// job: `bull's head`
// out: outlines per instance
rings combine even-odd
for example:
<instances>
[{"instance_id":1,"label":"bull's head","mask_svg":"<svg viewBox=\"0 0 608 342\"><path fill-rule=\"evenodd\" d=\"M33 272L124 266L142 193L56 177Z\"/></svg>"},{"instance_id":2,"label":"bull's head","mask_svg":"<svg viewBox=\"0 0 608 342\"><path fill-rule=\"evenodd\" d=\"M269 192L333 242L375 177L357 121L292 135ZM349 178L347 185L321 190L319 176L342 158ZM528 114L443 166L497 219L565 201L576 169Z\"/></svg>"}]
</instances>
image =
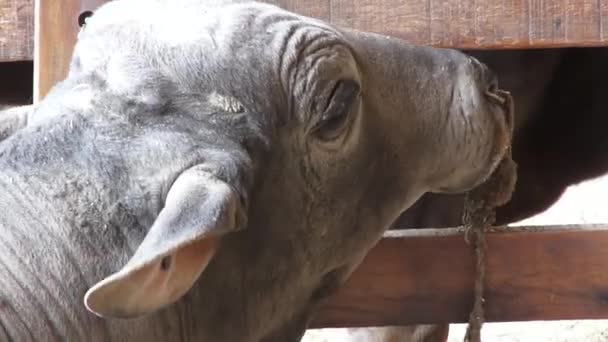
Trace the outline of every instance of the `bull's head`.
<instances>
[{"instance_id":1,"label":"bull's head","mask_svg":"<svg viewBox=\"0 0 608 342\"><path fill-rule=\"evenodd\" d=\"M121 181L108 179L108 188L120 183L122 194L142 194L134 206L145 207L151 225L133 256L129 250L115 250L131 257L126 265L113 265L115 271L86 292L85 302L88 309L104 317L133 317L151 313L175 302L191 290L197 307L207 307L243 324L254 340L281 334L295 319L304 322L315 303L342 282L400 213L426 192L463 192L480 183L492 172L508 144L511 122L510 99L497 89L496 80L482 64L457 51L416 46L380 35L345 30L268 5L248 2L212 6L201 1L158 1L124 0L106 4L91 17L79 36L68 77L58 85L28 118L29 127L77 127L80 144L94 144L95 159L113 167ZM158 208L142 198L146 195L159 200ZM304 330L304 323L293 329Z\"/></svg>"}]
</instances>

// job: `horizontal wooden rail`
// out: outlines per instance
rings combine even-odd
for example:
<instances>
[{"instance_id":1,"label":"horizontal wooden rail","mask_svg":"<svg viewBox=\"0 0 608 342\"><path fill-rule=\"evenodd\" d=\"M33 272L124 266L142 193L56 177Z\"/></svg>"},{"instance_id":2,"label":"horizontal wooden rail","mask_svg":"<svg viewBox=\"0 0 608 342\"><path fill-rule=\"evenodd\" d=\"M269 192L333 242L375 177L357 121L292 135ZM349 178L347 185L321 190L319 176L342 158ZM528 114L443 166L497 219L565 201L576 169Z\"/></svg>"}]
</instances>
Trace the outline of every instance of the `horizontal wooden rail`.
<instances>
[{"instance_id":1,"label":"horizontal wooden rail","mask_svg":"<svg viewBox=\"0 0 608 342\"><path fill-rule=\"evenodd\" d=\"M264 2L277 4L289 10L325 20L337 25L399 37L419 44L466 49L559 47L574 46L602 46L608 44L608 0L523 0L519 1L487 0L311 0L304 1L286 0L268 0ZM2 0L0 4L0 61L33 59L33 6L34 0ZM75 23L78 13L73 13L72 9L84 9L99 1L80 0L44 1L40 4L66 9L52 17L42 19L57 27L47 26L40 32L62 30ZM66 36L66 45L74 38ZM53 3L62 4L57 7Z\"/></svg>"},{"instance_id":2,"label":"horizontal wooden rail","mask_svg":"<svg viewBox=\"0 0 608 342\"><path fill-rule=\"evenodd\" d=\"M459 229L425 229L389 232L369 254L342 289L326 303L314 321L311 327L353 327L466 322L471 305L474 274L474 255ZM516 227L498 229L488 234L487 275L485 308L487 321L515 321L608 318L608 225L574 225L570 226Z\"/></svg>"},{"instance_id":3,"label":"horizontal wooden rail","mask_svg":"<svg viewBox=\"0 0 608 342\"><path fill-rule=\"evenodd\" d=\"M315 0L304 1L283 0L265 1L274 3L296 12L323 19L337 25L399 37L418 44L467 49L488 49L557 47L578 46L602 46L608 44L608 0L524 0L516 1L494 0Z\"/></svg>"},{"instance_id":4,"label":"horizontal wooden rail","mask_svg":"<svg viewBox=\"0 0 608 342\"><path fill-rule=\"evenodd\" d=\"M514 1L492 0L311 0L304 1L284 0L266 0L289 10L325 20L339 26L380 33L403 38L414 43L444 47L481 49L486 48L523 48L608 45L608 23L604 25L608 16L608 0L530 0ZM34 100L38 101L44 97L54 83L65 77L78 29L78 15L87 9L93 11L108 0L74 0L56 1L36 0L36 7L32 5L33 0L6 0L3 6L12 10L0 10L0 24L6 22L11 23L0 31L0 61L11 58L10 50L35 51ZM30 47L32 31L33 6L36 10L36 37L34 50ZM7 43L5 38L16 34L19 39L9 39Z\"/></svg>"}]
</instances>

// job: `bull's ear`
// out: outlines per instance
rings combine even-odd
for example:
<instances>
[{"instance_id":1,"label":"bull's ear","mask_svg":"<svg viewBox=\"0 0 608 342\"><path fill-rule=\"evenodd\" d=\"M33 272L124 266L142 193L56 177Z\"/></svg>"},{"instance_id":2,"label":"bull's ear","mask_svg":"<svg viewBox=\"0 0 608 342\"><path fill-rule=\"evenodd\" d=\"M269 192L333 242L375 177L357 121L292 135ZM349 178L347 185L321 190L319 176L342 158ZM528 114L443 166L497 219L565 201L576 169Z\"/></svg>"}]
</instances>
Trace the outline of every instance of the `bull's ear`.
<instances>
[{"instance_id":1,"label":"bull's ear","mask_svg":"<svg viewBox=\"0 0 608 342\"><path fill-rule=\"evenodd\" d=\"M29 114L34 110L33 105L28 105L24 106L21 106L0 110L0 141L4 140L13 134L20 129L26 126L27 124Z\"/></svg>"},{"instance_id":2,"label":"bull's ear","mask_svg":"<svg viewBox=\"0 0 608 342\"><path fill-rule=\"evenodd\" d=\"M201 167L194 167L180 175L170 189L163 209L134 255L121 270L101 281L88 290L84 299L86 307L95 314L104 317L126 318L134 317L152 312L176 301L188 291L208 264L216 251L221 235L238 230L245 225L245 212L239 196L231 186L215 177Z\"/></svg>"}]
</instances>

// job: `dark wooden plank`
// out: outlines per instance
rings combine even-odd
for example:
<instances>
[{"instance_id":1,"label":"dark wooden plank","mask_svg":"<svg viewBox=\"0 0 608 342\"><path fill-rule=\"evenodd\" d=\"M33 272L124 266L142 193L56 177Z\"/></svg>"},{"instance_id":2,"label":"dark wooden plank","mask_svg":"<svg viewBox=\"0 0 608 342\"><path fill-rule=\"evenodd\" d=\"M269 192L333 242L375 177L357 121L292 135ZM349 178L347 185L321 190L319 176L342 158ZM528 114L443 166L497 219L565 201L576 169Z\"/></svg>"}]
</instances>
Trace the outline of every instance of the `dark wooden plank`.
<instances>
[{"instance_id":1,"label":"dark wooden plank","mask_svg":"<svg viewBox=\"0 0 608 342\"><path fill-rule=\"evenodd\" d=\"M529 25L530 35L530 44L551 44L552 42L567 41L572 39L576 39L576 34L571 37L567 36L567 31L571 31L571 23L567 21L567 16L569 9L567 6L567 1L552 1L548 2L541 0L533 0L530 10L530 21Z\"/></svg>"},{"instance_id":2,"label":"dark wooden plank","mask_svg":"<svg viewBox=\"0 0 608 342\"><path fill-rule=\"evenodd\" d=\"M603 39L608 39L608 1L606 0L598 0L599 6L598 4L599 10L599 19L600 33L600 37Z\"/></svg>"},{"instance_id":3,"label":"dark wooden plank","mask_svg":"<svg viewBox=\"0 0 608 342\"><path fill-rule=\"evenodd\" d=\"M333 0L267 0L263 2L269 3L280 6L294 12L304 15L316 18L327 21L331 21L331 8L330 4Z\"/></svg>"},{"instance_id":4,"label":"dark wooden plank","mask_svg":"<svg viewBox=\"0 0 608 342\"><path fill-rule=\"evenodd\" d=\"M60 1L36 0L35 12L36 30L34 58L34 102L42 99L54 84L66 76L77 34L79 30L78 21L79 14L87 10L93 10L106 1L100 0L66 0Z\"/></svg>"},{"instance_id":5,"label":"dark wooden plank","mask_svg":"<svg viewBox=\"0 0 608 342\"><path fill-rule=\"evenodd\" d=\"M566 0L567 5L566 10L566 39L581 37L584 40L591 40L600 35L601 34L600 25L600 13L599 0Z\"/></svg>"},{"instance_id":6,"label":"dark wooden plank","mask_svg":"<svg viewBox=\"0 0 608 342\"><path fill-rule=\"evenodd\" d=\"M311 327L350 327L466 322L472 301L472 287L474 275L473 253L458 229L443 230L413 230L396 232L384 237L370 253L340 291L326 303L314 321ZM566 226L506 229L488 234L488 259L486 293L486 317L488 321L515 321L608 318L608 273L605 268L608 257L608 225L594 227Z\"/></svg>"},{"instance_id":7,"label":"dark wooden plank","mask_svg":"<svg viewBox=\"0 0 608 342\"><path fill-rule=\"evenodd\" d=\"M344 27L348 27L366 31L373 31L379 33L405 38L413 42L419 42L423 41L428 42L432 34L429 27L430 22L429 18L431 1L410 1L346 0L332 0L331 5L331 22L336 25ZM465 3L473 0L462 0L463 7L467 7Z\"/></svg>"},{"instance_id":8,"label":"dark wooden plank","mask_svg":"<svg viewBox=\"0 0 608 342\"><path fill-rule=\"evenodd\" d=\"M33 34L34 30L33 19L33 10L34 0L2 0L0 3L0 62L26 60L31 59L33 48Z\"/></svg>"},{"instance_id":9,"label":"dark wooden plank","mask_svg":"<svg viewBox=\"0 0 608 342\"><path fill-rule=\"evenodd\" d=\"M478 48L522 48L584 46L599 46L608 44L608 27L604 23L608 14L607 0L437 0L417 1L381 0L266 0L292 11L326 20L336 25L385 34L406 39L414 43L435 46L473 49ZM94 8L105 1L99 0L71 0L60 2L39 0L40 5L36 7L40 49L34 54L41 64L37 68L38 85L35 98L43 96L52 84L63 77L66 71L65 60L69 58L77 29L76 18L81 11ZM31 36L32 28L32 0L10 0L0 3L0 23L7 26L0 38L0 60L19 60L32 58ZM45 48L46 41L56 45L53 49Z\"/></svg>"},{"instance_id":10,"label":"dark wooden plank","mask_svg":"<svg viewBox=\"0 0 608 342\"><path fill-rule=\"evenodd\" d=\"M414 1L385 0L332 0L331 21L339 25L400 37L415 43L443 47L452 47L472 49L481 48L512 48L586 46L599 46L608 44L605 29L602 24L607 15L604 4L605 0L440 0Z\"/></svg>"}]
</instances>

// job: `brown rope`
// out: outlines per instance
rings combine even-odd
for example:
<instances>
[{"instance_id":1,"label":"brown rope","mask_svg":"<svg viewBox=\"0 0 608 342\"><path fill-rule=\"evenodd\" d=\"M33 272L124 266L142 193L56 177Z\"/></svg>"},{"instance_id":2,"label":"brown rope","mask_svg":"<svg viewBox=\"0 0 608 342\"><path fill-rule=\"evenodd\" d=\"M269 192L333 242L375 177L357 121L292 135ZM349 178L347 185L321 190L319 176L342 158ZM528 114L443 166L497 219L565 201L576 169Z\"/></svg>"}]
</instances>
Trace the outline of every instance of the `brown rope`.
<instances>
[{"instance_id":1,"label":"brown rope","mask_svg":"<svg viewBox=\"0 0 608 342\"><path fill-rule=\"evenodd\" d=\"M516 164L511 158L510 148L506 155L492 175L486 182L469 192L466 197L463 218L463 222L465 229L465 240L474 247L476 259L476 277L474 285L474 302L469 318L469 322L464 340L466 342L481 342L481 329L484 322L484 288L486 272L486 246L485 231L495 223L495 208L503 205L510 200L516 181Z\"/></svg>"}]
</instances>

